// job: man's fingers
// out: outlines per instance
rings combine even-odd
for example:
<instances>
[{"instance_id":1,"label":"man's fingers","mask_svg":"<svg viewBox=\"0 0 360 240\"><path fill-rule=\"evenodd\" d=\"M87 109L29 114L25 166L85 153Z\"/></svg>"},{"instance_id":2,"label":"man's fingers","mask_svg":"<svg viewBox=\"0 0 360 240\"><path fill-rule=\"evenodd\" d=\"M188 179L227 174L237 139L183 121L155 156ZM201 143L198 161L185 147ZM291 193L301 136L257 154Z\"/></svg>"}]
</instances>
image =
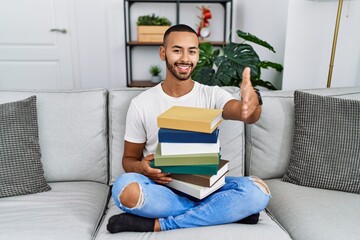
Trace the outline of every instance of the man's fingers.
<instances>
[{"instance_id":1,"label":"man's fingers","mask_svg":"<svg viewBox=\"0 0 360 240\"><path fill-rule=\"evenodd\" d=\"M154 174L158 174L161 173L161 170L156 168L152 168L149 166L146 170L146 174L150 175Z\"/></svg>"},{"instance_id":2,"label":"man's fingers","mask_svg":"<svg viewBox=\"0 0 360 240\"><path fill-rule=\"evenodd\" d=\"M252 90L252 86L250 78L250 74L251 70L249 67L246 67L243 72L242 77L242 82L240 88L241 93L241 97L244 102L248 102L250 97L248 92Z\"/></svg>"},{"instance_id":3,"label":"man's fingers","mask_svg":"<svg viewBox=\"0 0 360 240\"><path fill-rule=\"evenodd\" d=\"M162 174L157 174L149 176L152 180L158 183L165 184L166 184L172 181L172 178L171 178L169 173L160 173Z\"/></svg>"},{"instance_id":4,"label":"man's fingers","mask_svg":"<svg viewBox=\"0 0 360 240\"><path fill-rule=\"evenodd\" d=\"M249 67L246 67L243 71L242 76L242 80L241 87L246 85L250 85L249 84L251 85L251 80L250 81L251 74L250 76L251 70Z\"/></svg>"}]
</instances>

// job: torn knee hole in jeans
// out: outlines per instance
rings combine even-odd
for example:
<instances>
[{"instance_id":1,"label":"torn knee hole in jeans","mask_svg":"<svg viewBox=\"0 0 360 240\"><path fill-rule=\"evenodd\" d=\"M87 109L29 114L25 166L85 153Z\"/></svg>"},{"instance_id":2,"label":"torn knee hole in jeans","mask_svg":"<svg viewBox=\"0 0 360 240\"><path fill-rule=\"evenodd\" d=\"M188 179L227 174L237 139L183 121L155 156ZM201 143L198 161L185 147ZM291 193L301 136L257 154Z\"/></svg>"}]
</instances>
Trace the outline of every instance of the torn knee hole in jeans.
<instances>
[{"instance_id":1,"label":"torn knee hole in jeans","mask_svg":"<svg viewBox=\"0 0 360 240\"><path fill-rule=\"evenodd\" d=\"M124 206L130 208L141 208L144 203L144 196L141 185L135 182L132 182L125 186L124 188L120 193L118 197L119 202ZM132 188L131 184L133 184L136 183L137 187L138 187L139 195L137 199L137 202L133 195L131 197L132 193L128 193L128 191L134 191L130 188ZM127 198L121 200L123 194L127 194L126 195ZM135 203L136 201L136 205ZM130 205L132 206L129 206Z\"/></svg>"},{"instance_id":2,"label":"torn knee hole in jeans","mask_svg":"<svg viewBox=\"0 0 360 240\"><path fill-rule=\"evenodd\" d=\"M270 189L269 188L265 182L261 179L255 176L250 176L250 178L256 186L257 186L265 193L269 195L271 195Z\"/></svg>"}]
</instances>

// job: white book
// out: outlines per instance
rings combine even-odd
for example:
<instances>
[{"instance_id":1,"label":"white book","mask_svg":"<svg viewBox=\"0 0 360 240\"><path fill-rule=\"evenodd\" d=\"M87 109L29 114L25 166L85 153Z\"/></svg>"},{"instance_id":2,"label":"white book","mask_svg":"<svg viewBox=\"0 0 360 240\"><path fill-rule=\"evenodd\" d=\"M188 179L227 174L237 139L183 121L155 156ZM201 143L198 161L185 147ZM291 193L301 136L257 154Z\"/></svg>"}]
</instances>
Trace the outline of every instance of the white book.
<instances>
[{"instance_id":1,"label":"white book","mask_svg":"<svg viewBox=\"0 0 360 240\"><path fill-rule=\"evenodd\" d=\"M219 153L220 151L220 144L218 139L217 143L174 143L162 142L160 143L161 149L161 155L165 156L170 155L179 155L194 154L215 153Z\"/></svg>"},{"instance_id":2,"label":"white book","mask_svg":"<svg viewBox=\"0 0 360 240\"><path fill-rule=\"evenodd\" d=\"M173 179L170 183L166 184L167 186L187 194L194 197L198 199L202 199L206 197L220 188L225 184L225 175L224 175L211 187L205 187L189 183L184 182L179 180Z\"/></svg>"}]
</instances>

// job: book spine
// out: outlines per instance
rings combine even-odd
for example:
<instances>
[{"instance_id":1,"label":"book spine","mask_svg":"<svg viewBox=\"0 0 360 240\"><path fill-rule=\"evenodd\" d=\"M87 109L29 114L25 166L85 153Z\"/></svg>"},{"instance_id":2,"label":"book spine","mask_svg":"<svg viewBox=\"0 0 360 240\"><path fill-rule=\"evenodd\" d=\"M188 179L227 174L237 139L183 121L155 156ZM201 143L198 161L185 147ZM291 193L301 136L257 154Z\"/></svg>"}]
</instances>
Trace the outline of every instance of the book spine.
<instances>
[{"instance_id":1,"label":"book spine","mask_svg":"<svg viewBox=\"0 0 360 240\"><path fill-rule=\"evenodd\" d=\"M208 178L203 178L196 176L198 175L180 174L171 174L171 177L174 179L189 183L205 187L211 187L210 184L210 179Z\"/></svg>"},{"instance_id":2,"label":"book spine","mask_svg":"<svg viewBox=\"0 0 360 240\"><path fill-rule=\"evenodd\" d=\"M212 165L199 165L187 166L189 165L181 166L151 166L154 168L158 168L162 170L162 172L168 173L181 174L194 174L209 175L213 175L217 173L218 169L218 165L216 164Z\"/></svg>"},{"instance_id":3,"label":"book spine","mask_svg":"<svg viewBox=\"0 0 360 240\"><path fill-rule=\"evenodd\" d=\"M198 154L176 155L162 156L161 153L161 146L162 145L158 144L155 155L154 160L155 167L156 166L173 166L194 165L210 165L219 164L221 157L221 153Z\"/></svg>"},{"instance_id":4,"label":"book spine","mask_svg":"<svg viewBox=\"0 0 360 240\"><path fill-rule=\"evenodd\" d=\"M211 130L210 123L194 121L187 121L179 119L173 119L159 118L158 117L157 122L159 128L167 128L181 130L193 131L207 133L211 133L220 123L212 129Z\"/></svg>"},{"instance_id":5,"label":"book spine","mask_svg":"<svg viewBox=\"0 0 360 240\"><path fill-rule=\"evenodd\" d=\"M228 172L228 161L224 160L221 160L219 165L219 169L216 174L211 175L197 174L171 174L171 178L179 180L181 181L190 183L206 187L210 187L220 178Z\"/></svg>"},{"instance_id":6,"label":"book spine","mask_svg":"<svg viewBox=\"0 0 360 240\"><path fill-rule=\"evenodd\" d=\"M220 146L219 142L215 143L161 143L163 142L159 143L161 146L161 155L164 156L177 155L196 154L217 153L221 152L220 151Z\"/></svg>"},{"instance_id":7,"label":"book spine","mask_svg":"<svg viewBox=\"0 0 360 240\"><path fill-rule=\"evenodd\" d=\"M193 165L210 165L219 164L219 154L191 154L189 155L179 155L163 156L155 155L155 165L158 166L172 166Z\"/></svg>"},{"instance_id":8,"label":"book spine","mask_svg":"<svg viewBox=\"0 0 360 240\"><path fill-rule=\"evenodd\" d=\"M170 129L160 128L158 134L159 142L176 143L215 143L218 141L218 137L219 129L217 128L211 133L203 133L191 131L177 130Z\"/></svg>"},{"instance_id":9,"label":"book spine","mask_svg":"<svg viewBox=\"0 0 360 240\"><path fill-rule=\"evenodd\" d=\"M220 188L225 184L225 176L224 176L218 180L212 187L204 187L189 183L183 182L179 180L174 180L167 184L167 186L199 199L202 199L214 192Z\"/></svg>"},{"instance_id":10,"label":"book spine","mask_svg":"<svg viewBox=\"0 0 360 240\"><path fill-rule=\"evenodd\" d=\"M216 164L218 160L216 159L218 158L197 158L196 160L191 158L175 159L168 158L164 159L155 158L155 164L158 166L174 166L193 165L209 165Z\"/></svg>"}]
</instances>

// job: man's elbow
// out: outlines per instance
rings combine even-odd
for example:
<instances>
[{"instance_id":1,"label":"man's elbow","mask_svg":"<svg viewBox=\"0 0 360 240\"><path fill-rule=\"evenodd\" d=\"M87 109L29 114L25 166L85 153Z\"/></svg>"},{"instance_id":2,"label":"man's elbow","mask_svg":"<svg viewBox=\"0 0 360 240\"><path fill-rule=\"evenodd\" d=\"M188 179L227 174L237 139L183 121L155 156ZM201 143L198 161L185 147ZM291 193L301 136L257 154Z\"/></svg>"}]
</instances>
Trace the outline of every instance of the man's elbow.
<instances>
[{"instance_id":1,"label":"man's elbow","mask_svg":"<svg viewBox=\"0 0 360 240\"><path fill-rule=\"evenodd\" d=\"M261 114L261 107L257 107L253 113L254 114L248 115L250 116L245 116L242 121L247 124L253 124L257 122L260 118Z\"/></svg>"}]
</instances>

